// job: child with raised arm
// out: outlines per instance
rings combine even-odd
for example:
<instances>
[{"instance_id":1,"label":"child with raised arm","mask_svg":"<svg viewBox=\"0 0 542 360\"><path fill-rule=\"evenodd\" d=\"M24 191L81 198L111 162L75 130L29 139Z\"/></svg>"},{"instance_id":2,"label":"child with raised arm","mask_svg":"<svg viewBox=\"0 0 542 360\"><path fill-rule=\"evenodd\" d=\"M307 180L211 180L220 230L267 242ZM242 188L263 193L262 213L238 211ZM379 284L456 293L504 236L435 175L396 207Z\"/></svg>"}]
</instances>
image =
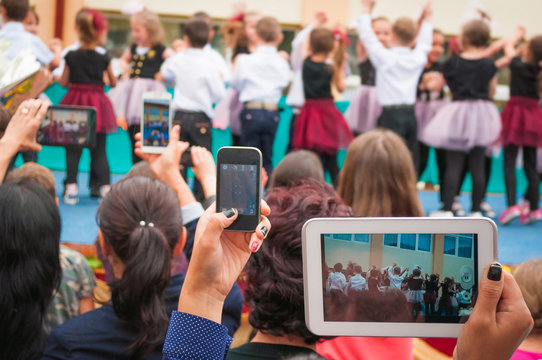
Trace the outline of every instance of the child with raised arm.
<instances>
[{"instance_id":1,"label":"child with raised arm","mask_svg":"<svg viewBox=\"0 0 542 360\"><path fill-rule=\"evenodd\" d=\"M404 138L417 168L418 160L417 123L414 106L416 101L416 93L418 80L427 61L427 55L431 49L433 28L429 21L432 14L431 1L426 4L422 16L422 24L416 39L417 28L415 22L407 18L400 18L393 23L389 50L377 38L371 25L371 13L376 0L362 0L362 15L359 22L359 35L376 70L376 84L378 100L383 109L378 121L378 126L392 130ZM415 39L417 44L412 49Z\"/></svg>"},{"instance_id":2,"label":"child with raised arm","mask_svg":"<svg viewBox=\"0 0 542 360\"><path fill-rule=\"evenodd\" d=\"M393 289L397 289L401 290L401 286L403 281L406 277L408 274L409 267L402 270L401 269L396 263L393 263L392 266L391 266L387 268L387 272L390 282L390 288Z\"/></svg>"}]
</instances>

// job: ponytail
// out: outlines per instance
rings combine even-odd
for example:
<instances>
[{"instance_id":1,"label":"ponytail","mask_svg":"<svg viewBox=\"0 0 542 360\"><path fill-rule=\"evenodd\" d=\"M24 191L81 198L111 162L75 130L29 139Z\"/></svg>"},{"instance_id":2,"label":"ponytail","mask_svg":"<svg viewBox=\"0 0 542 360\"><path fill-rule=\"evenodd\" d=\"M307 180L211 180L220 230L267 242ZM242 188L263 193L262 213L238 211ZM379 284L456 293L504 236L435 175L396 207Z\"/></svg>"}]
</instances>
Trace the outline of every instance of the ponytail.
<instances>
[{"instance_id":1,"label":"ponytail","mask_svg":"<svg viewBox=\"0 0 542 360\"><path fill-rule=\"evenodd\" d=\"M162 231L158 228L147 226L139 226L132 233L128 241L133 247L130 251L130 256L124 264L125 268L122 277L111 284L113 308L118 317L131 323L138 333L129 348L134 358L139 358L153 351L158 345L162 343L167 331L169 320L164 299L164 292L170 280L171 262L172 252Z\"/></svg>"},{"instance_id":2,"label":"ponytail","mask_svg":"<svg viewBox=\"0 0 542 360\"><path fill-rule=\"evenodd\" d=\"M99 207L97 215L104 240L124 266L122 277L113 281L110 285L112 292L111 301L115 314L121 319L129 323L136 333L128 349L134 359L139 359L150 353L163 343L167 331L169 320L165 302L165 291L170 281L171 266L173 253L182 233L182 218L178 199L168 186L153 178L135 177L123 180L114 185Z\"/></svg>"},{"instance_id":3,"label":"ponytail","mask_svg":"<svg viewBox=\"0 0 542 360\"><path fill-rule=\"evenodd\" d=\"M534 37L529 41L528 48L532 62L534 62L537 74L537 87L540 95L542 95L542 34Z\"/></svg>"}]
</instances>

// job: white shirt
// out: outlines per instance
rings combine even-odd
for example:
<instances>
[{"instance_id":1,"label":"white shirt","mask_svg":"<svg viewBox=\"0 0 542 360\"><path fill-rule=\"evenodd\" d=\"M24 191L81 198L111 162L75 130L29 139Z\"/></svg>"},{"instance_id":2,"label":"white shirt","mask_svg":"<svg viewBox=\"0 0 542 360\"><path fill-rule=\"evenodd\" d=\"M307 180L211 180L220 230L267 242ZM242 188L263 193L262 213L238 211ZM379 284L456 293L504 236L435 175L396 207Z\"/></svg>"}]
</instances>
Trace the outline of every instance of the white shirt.
<instances>
[{"instance_id":1,"label":"white shirt","mask_svg":"<svg viewBox=\"0 0 542 360\"><path fill-rule=\"evenodd\" d=\"M360 291L367 290L368 288L366 279L360 274L356 274L350 278L349 281L349 286L350 290L355 290Z\"/></svg>"},{"instance_id":2,"label":"white shirt","mask_svg":"<svg viewBox=\"0 0 542 360\"><path fill-rule=\"evenodd\" d=\"M339 272L334 272L336 273L331 273L328 277L328 282L329 290L338 290L343 292L346 288L347 284L346 279L343 273Z\"/></svg>"},{"instance_id":3,"label":"white shirt","mask_svg":"<svg viewBox=\"0 0 542 360\"><path fill-rule=\"evenodd\" d=\"M216 66L218 68L224 82L227 83L231 80L231 73L225 60L223 56L217 51L213 49L209 43L203 47L204 52L208 55L211 60Z\"/></svg>"},{"instance_id":4,"label":"white shirt","mask_svg":"<svg viewBox=\"0 0 542 360\"><path fill-rule=\"evenodd\" d=\"M75 43L67 47L62 51L61 56L60 64L59 65L52 73L54 77L61 77L64 71L65 63L65 57L68 52L77 50L79 49L81 45L79 41L76 41ZM107 51L102 47L97 46L99 47L96 47L95 51L103 55Z\"/></svg>"},{"instance_id":5,"label":"white shirt","mask_svg":"<svg viewBox=\"0 0 542 360\"><path fill-rule=\"evenodd\" d=\"M189 48L185 52L176 54L165 61L161 68L164 79L175 83L175 87L173 103L175 109L197 112L203 112L212 120L214 116L213 104L217 103L222 99L226 92L224 82L215 63L213 63L205 53L203 49Z\"/></svg>"},{"instance_id":6,"label":"white shirt","mask_svg":"<svg viewBox=\"0 0 542 360\"><path fill-rule=\"evenodd\" d=\"M7 54L8 61L12 59L22 50L28 48L40 63L42 65L47 65L54 59L54 55L46 45L35 35L29 32L25 31L24 26L21 22L13 22L13 21L5 24L0 31L0 48L7 44L7 48L3 49L2 52Z\"/></svg>"},{"instance_id":7,"label":"white shirt","mask_svg":"<svg viewBox=\"0 0 542 360\"><path fill-rule=\"evenodd\" d=\"M402 275L395 275L394 276L392 267L388 267L388 274L390 281L390 288L395 289L401 289L401 285L407 274L406 270Z\"/></svg>"},{"instance_id":8,"label":"white shirt","mask_svg":"<svg viewBox=\"0 0 542 360\"><path fill-rule=\"evenodd\" d=\"M279 55L277 49L271 46L259 46L255 52L251 54L243 55L238 57L232 79L232 87L239 92L239 99L241 103L249 102L278 103L282 95L284 88L289 84L291 77L291 73L289 65L287 61Z\"/></svg>"},{"instance_id":9,"label":"white shirt","mask_svg":"<svg viewBox=\"0 0 542 360\"><path fill-rule=\"evenodd\" d=\"M427 61L427 54L431 51L432 43L433 26L426 22L423 23L420 30L415 48L411 49L407 47L396 47L388 49L383 46L378 40L371 26L371 15L365 14L360 17L358 33L366 49L370 59L376 70L376 84L378 100L381 106L398 105L414 105L416 101L416 94L419 78Z\"/></svg>"},{"instance_id":10,"label":"white shirt","mask_svg":"<svg viewBox=\"0 0 542 360\"><path fill-rule=\"evenodd\" d=\"M290 61L293 72L293 77L289 92L286 101L288 106L300 108L304 105L305 101L302 74L302 69L304 60L303 55L303 47L306 40L315 27L315 24L311 24L307 26L296 35L292 43L292 49L290 57Z\"/></svg>"}]
</instances>

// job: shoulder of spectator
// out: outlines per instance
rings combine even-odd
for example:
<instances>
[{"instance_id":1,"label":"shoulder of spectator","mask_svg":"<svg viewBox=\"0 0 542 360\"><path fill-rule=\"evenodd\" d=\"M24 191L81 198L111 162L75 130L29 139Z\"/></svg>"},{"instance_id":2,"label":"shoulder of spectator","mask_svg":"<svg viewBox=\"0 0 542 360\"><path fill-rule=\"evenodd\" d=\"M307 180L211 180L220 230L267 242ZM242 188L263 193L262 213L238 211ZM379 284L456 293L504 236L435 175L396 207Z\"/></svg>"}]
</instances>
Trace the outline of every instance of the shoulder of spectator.
<instances>
[{"instance_id":1,"label":"shoulder of spectator","mask_svg":"<svg viewBox=\"0 0 542 360\"><path fill-rule=\"evenodd\" d=\"M189 204L182 207L181 210L183 221L183 225L187 225L189 223L195 220L197 220L203 215L204 211L204 209L200 202L194 202Z\"/></svg>"}]
</instances>

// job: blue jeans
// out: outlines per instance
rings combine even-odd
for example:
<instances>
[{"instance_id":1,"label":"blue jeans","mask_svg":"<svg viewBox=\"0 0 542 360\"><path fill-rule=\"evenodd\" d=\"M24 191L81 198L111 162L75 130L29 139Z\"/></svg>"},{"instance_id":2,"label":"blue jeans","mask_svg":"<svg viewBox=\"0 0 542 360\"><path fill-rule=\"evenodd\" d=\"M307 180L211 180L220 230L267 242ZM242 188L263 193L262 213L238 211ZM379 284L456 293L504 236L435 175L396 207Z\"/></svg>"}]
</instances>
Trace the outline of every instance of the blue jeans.
<instances>
[{"instance_id":1,"label":"blue jeans","mask_svg":"<svg viewBox=\"0 0 542 360\"><path fill-rule=\"evenodd\" d=\"M241 145L244 146L256 147L262 152L263 162L263 166L270 177L272 170L272 161L271 163L274 138L278 125L279 115L278 111L244 109L241 113L241 121L242 125L241 136Z\"/></svg>"}]
</instances>

